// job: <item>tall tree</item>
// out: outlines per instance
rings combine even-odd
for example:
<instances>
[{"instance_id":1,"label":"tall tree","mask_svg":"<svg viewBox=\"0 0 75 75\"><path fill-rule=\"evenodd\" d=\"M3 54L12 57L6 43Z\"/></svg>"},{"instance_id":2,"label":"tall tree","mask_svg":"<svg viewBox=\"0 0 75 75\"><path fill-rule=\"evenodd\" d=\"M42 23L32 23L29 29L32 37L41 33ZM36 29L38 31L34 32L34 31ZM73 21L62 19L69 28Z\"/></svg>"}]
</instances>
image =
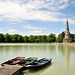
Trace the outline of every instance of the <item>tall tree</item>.
<instances>
[{"instance_id":1,"label":"tall tree","mask_svg":"<svg viewBox=\"0 0 75 75\"><path fill-rule=\"evenodd\" d=\"M42 35L41 40L42 38L42 42L47 42L47 36L46 35Z\"/></svg>"},{"instance_id":2,"label":"tall tree","mask_svg":"<svg viewBox=\"0 0 75 75\"><path fill-rule=\"evenodd\" d=\"M29 42L31 42L31 43L35 41L35 39L33 35L30 35L29 38Z\"/></svg>"},{"instance_id":3,"label":"tall tree","mask_svg":"<svg viewBox=\"0 0 75 75\"><path fill-rule=\"evenodd\" d=\"M70 38L72 38L72 42L74 42L74 36L75 34L70 34Z\"/></svg>"},{"instance_id":4,"label":"tall tree","mask_svg":"<svg viewBox=\"0 0 75 75\"><path fill-rule=\"evenodd\" d=\"M63 38L65 37L65 33L63 32L59 34L57 38L57 42L63 42Z\"/></svg>"},{"instance_id":5,"label":"tall tree","mask_svg":"<svg viewBox=\"0 0 75 75\"><path fill-rule=\"evenodd\" d=\"M18 38L18 42L24 42L24 39L22 35L18 35L17 40Z\"/></svg>"},{"instance_id":6,"label":"tall tree","mask_svg":"<svg viewBox=\"0 0 75 75\"><path fill-rule=\"evenodd\" d=\"M42 37L43 36L39 35L37 37L37 42L42 42Z\"/></svg>"},{"instance_id":7,"label":"tall tree","mask_svg":"<svg viewBox=\"0 0 75 75\"><path fill-rule=\"evenodd\" d=\"M18 39L18 34L15 34L11 36L12 42L19 42Z\"/></svg>"},{"instance_id":8,"label":"tall tree","mask_svg":"<svg viewBox=\"0 0 75 75\"><path fill-rule=\"evenodd\" d=\"M55 42L56 38L54 33L53 35L51 32L51 34L47 36L47 42Z\"/></svg>"},{"instance_id":9,"label":"tall tree","mask_svg":"<svg viewBox=\"0 0 75 75\"><path fill-rule=\"evenodd\" d=\"M6 32L5 38L5 42L11 42L11 38L9 34L7 33Z\"/></svg>"},{"instance_id":10,"label":"tall tree","mask_svg":"<svg viewBox=\"0 0 75 75\"><path fill-rule=\"evenodd\" d=\"M24 36L24 41L25 43L29 42L29 37L28 36Z\"/></svg>"},{"instance_id":11,"label":"tall tree","mask_svg":"<svg viewBox=\"0 0 75 75\"><path fill-rule=\"evenodd\" d=\"M0 33L0 42L5 42L4 34Z\"/></svg>"}]
</instances>

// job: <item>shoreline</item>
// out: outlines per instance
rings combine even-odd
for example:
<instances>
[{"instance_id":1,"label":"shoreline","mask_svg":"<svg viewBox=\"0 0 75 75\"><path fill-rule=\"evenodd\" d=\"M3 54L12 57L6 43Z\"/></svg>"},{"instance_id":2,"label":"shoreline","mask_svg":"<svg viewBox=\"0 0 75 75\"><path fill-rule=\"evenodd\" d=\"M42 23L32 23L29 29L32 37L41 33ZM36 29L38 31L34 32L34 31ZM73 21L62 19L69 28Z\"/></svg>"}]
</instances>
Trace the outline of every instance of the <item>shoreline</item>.
<instances>
[{"instance_id":1,"label":"shoreline","mask_svg":"<svg viewBox=\"0 0 75 75\"><path fill-rule=\"evenodd\" d=\"M75 43L55 43L57 42L53 43L21 43L23 42L19 43L21 42L17 43L18 42L14 43L16 42L12 43L0 43L1 44L70 44L75 45Z\"/></svg>"}]
</instances>

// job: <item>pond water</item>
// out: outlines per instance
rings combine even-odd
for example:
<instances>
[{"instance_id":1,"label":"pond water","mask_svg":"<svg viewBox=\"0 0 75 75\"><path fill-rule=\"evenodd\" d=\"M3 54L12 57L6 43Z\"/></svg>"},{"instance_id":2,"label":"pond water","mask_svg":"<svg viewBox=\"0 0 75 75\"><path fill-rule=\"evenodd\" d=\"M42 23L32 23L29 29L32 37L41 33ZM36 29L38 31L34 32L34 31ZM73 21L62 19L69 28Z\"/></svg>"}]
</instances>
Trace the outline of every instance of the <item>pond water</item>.
<instances>
[{"instance_id":1,"label":"pond water","mask_svg":"<svg viewBox=\"0 0 75 75\"><path fill-rule=\"evenodd\" d=\"M1 44L0 45L0 64L3 62L8 60L9 59L15 58L15 57L19 56L23 57L22 56L27 58L28 57L38 57L39 59L44 57L48 58L52 58L52 60L51 64L50 64L45 67L38 70L28 70L24 72L25 73L20 75L75 75L75 46L64 44L39 44L31 43L33 44L28 44L20 43L22 44L14 43L16 44L9 43L7 44L3 43Z\"/></svg>"}]
</instances>

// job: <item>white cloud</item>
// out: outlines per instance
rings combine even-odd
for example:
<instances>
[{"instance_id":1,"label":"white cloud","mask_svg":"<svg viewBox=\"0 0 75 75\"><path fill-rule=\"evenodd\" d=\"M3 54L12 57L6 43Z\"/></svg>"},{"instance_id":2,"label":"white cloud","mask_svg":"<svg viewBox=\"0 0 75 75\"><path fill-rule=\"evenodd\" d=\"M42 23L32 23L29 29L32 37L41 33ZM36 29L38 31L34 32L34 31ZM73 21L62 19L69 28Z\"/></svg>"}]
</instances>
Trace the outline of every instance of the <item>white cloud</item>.
<instances>
[{"instance_id":1,"label":"white cloud","mask_svg":"<svg viewBox=\"0 0 75 75\"><path fill-rule=\"evenodd\" d=\"M59 0L61 1L55 0L27 0L29 1L25 0L6 0L2 1L2 0L0 2L0 15L2 15L2 19L10 20L13 21L28 20L34 20L49 21L61 21L65 19L63 18L59 18L64 15L65 14L63 14L59 12L55 11L55 10L59 9L58 10L66 8L68 5L68 1L70 0ZM45 10L41 10L44 8L47 9ZM46 11L48 8L49 10L50 11Z\"/></svg>"},{"instance_id":2,"label":"white cloud","mask_svg":"<svg viewBox=\"0 0 75 75\"><path fill-rule=\"evenodd\" d=\"M65 21L66 14L64 14L58 11L66 8L70 5L69 1L70 2L70 0L0 0L0 21L5 20L15 21L28 20L33 20L48 21L54 21L52 22L57 21ZM72 21L71 19L71 22L69 23L75 24L73 19ZM74 3L75 1L73 0L71 2L72 3ZM35 26L34 28L31 29L34 29L35 28L36 30ZM30 27L29 27L27 28L32 28Z\"/></svg>"},{"instance_id":3,"label":"white cloud","mask_svg":"<svg viewBox=\"0 0 75 75\"><path fill-rule=\"evenodd\" d=\"M15 32L19 32L17 30L11 29L12 30L8 30L8 32L14 33Z\"/></svg>"},{"instance_id":4,"label":"white cloud","mask_svg":"<svg viewBox=\"0 0 75 75\"><path fill-rule=\"evenodd\" d=\"M42 35L43 34L42 31L30 31L30 34L33 35Z\"/></svg>"},{"instance_id":5,"label":"white cloud","mask_svg":"<svg viewBox=\"0 0 75 75\"><path fill-rule=\"evenodd\" d=\"M24 28L31 29L35 30L33 29L38 30L39 29L40 30L45 29L47 28L38 27L28 26L24 26Z\"/></svg>"},{"instance_id":6,"label":"white cloud","mask_svg":"<svg viewBox=\"0 0 75 75\"><path fill-rule=\"evenodd\" d=\"M14 29L10 29L10 31L9 29L7 33L12 34L10 35L15 34L20 34L20 32L19 31Z\"/></svg>"}]
</instances>

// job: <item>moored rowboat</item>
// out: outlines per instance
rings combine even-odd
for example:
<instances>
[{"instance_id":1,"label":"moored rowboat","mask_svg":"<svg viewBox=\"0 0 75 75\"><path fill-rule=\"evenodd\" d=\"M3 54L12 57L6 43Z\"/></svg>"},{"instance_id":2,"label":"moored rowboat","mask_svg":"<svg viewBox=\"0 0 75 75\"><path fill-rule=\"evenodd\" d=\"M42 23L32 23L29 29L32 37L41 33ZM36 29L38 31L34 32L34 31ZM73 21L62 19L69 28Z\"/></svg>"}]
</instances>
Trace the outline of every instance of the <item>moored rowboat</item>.
<instances>
[{"instance_id":1,"label":"moored rowboat","mask_svg":"<svg viewBox=\"0 0 75 75\"><path fill-rule=\"evenodd\" d=\"M25 64L24 67L29 68L35 68L43 66L51 62L53 60L50 58L43 58L41 59L31 63L28 65Z\"/></svg>"},{"instance_id":2,"label":"moored rowboat","mask_svg":"<svg viewBox=\"0 0 75 75\"><path fill-rule=\"evenodd\" d=\"M1 64L1 66L10 65L15 65L24 60L26 58L24 57L16 57L16 58L9 60Z\"/></svg>"},{"instance_id":3,"label":"moored rowboat","mask_svg":"<svg viewBox=\"0 0 75 75\"><path fill-rule=\"evenodd\" d=\"M26 59L25 59L17 64L23 66L25 65L28 65L33 62L36 61L37 61L38 58L36 57L30 57Z\"/></svg>"}]
</instances>

